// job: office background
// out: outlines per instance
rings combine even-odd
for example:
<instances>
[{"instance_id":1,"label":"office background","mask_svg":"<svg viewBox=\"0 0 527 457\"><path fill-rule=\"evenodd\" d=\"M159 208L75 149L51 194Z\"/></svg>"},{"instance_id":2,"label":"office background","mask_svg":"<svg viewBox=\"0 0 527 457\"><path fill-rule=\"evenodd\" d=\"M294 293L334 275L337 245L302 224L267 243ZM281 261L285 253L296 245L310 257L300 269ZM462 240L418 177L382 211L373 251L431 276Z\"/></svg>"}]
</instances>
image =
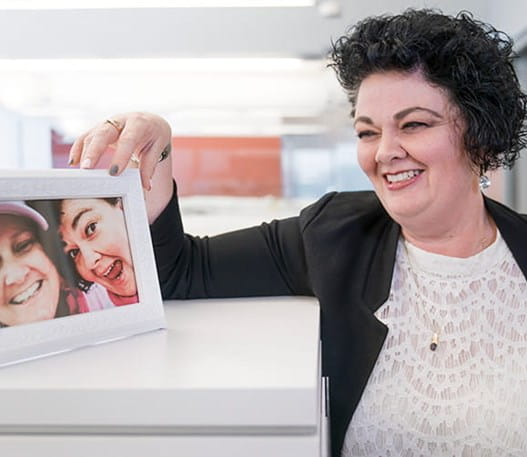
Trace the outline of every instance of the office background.
<instances>
[{"instance_id":1,"label":"office background","mask_svg":"<svg viewBox=\"0 0 527 457\"><path fill-rule=\"evenodd\" d=\"M78 133L114 113L131 110L150 111L166 116L173 128L174 172L182 195L190 197L189 212L198 215L216 208L228 209L236 197L245 197L243 205L250 209L263 205L274 215L296 210L301 204L331 190L365 189L370 187L355 159L355 143L347 101L325 59L332 40L341 36L349 25L368 15L402 10L407 7L436 7L453 14L464 8L510 34L516 41L518 75L527 88L527 3L523 0L362 1L352 0L234 0L94 1L0 0L0 168L46 168L66 166L68 148ZM527 213L527 157L523 157L513 171L495 174L489 194Z\"/></svg>"}]
</instances>

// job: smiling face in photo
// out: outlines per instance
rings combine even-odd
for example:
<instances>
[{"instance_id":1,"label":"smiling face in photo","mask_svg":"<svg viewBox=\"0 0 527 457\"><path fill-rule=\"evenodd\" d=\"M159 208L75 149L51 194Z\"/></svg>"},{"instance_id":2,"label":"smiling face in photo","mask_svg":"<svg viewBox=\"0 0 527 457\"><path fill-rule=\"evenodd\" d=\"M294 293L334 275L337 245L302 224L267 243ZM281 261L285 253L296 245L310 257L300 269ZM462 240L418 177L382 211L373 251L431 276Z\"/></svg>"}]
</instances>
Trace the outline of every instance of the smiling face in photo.
<instances>
[{"instance_id":1,"label":"smiling face in photo","mask_svg":"<svg viewBox=\"0 0 527 457\"><path fill-rule=\"evenodd\" d=\"M363 80L358 91L354 121L358 140L358 160L361 167L368 176L385 208L396 221L404 223L415 218L421 218L429 223L435 223L449 217L456 217L456 211L465 207L464 196L473 195L477 184L477 177L464 150L462 136L463 122L445 91L429 83L419 71L410 73L390 72L372 74Z\"/></svg>"},{"instance_id":2,"label":"smiling face in photo","mask_svg":"<svg viewBox=\"0 0 527 457\"><path fill-rule=\"evenodd\" d=\"M137 289L123 212L120 202L113 204L103 199L69 199L62 201L60 234L65 244L64 249L68 256L73 259L79 275L87 281L98 283L114 294L127 297L137 294Z\"/></svg>"},{"instance_id":3,"label":"smiling face in photo","mask_svg":"<svg viewBox=\"0 0 527 457\"><path fill-rule=\"evenodd\" d=\"M56 312L60 294L60 277L56 268L44 251L36 236L34 227L30 221L22 217L10 215L0 215L0 323L10 326L54 318Z\"/></svg>"}]
</instances>

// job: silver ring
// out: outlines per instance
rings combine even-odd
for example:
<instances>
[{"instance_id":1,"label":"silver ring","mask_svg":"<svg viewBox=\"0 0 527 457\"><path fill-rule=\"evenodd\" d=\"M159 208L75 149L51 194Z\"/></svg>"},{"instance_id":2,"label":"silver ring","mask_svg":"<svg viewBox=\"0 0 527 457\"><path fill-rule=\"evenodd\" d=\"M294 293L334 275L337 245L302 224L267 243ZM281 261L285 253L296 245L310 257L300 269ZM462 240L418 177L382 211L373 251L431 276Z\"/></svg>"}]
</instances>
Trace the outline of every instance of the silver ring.
<instances>
[{"instance_id":1,"label":"silver ring","mask_svg":"<svg viewBox=\"0 0 527 457\"><path fill-rule=\"evenodd\" d=\"M171 143L169 143L162 151L159 157L158 162L162 162L163 161L170 155L171 151Z\"/></svg>"},{"instance_id":2,"label":"silver ring","mask_svg":"<svg viewBox=\"0 0 527 457\"><path fill-rule=\"evenodd\" d=\"M170 155L171 149L171 144L169 143L162 151L158 159L158 163L164 161ZM140 160L138 156L134 153L130 156L130 161L135 164L138 165L140 164Z\"/></svg>"}]
</instances>

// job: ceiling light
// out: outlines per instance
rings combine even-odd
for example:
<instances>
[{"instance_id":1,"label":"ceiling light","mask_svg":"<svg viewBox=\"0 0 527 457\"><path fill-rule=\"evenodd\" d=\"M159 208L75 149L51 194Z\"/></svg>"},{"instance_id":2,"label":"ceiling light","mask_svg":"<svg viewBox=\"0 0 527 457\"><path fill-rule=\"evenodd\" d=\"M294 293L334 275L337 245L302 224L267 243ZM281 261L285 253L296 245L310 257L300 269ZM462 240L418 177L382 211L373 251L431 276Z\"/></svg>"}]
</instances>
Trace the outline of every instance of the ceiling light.
<instances>
[{"instance_id":1,"label":"ceiling light","mask_svg":"<svg viewBox=\"0 0 527 457\"><path fill-rule=\"evenodd\" d=\"M225 73L295 71L300 71L306 68L319 68L325 62L317 61L306 61L296 58L179 58L91 59L0 59L0 72L52 73L91 72L100 72L104 73L117 72L132 72L139 73L170 72L187 73L204 72Z\"/></svg>"},{"instance_id":2,"label":"ceiling light","mask_svg":"<svg viewBox=\"0 0 527 457\"><path fill-rule=\"evenodd\" d=\"M101 9L124 8L167 8L190 7L194 8L211 7L307 7L315 6L315 0L148 0L37 0L0 0L0 10L16 10L25 9L41 10L56 9Z\"/></svg>"}]
</instances>

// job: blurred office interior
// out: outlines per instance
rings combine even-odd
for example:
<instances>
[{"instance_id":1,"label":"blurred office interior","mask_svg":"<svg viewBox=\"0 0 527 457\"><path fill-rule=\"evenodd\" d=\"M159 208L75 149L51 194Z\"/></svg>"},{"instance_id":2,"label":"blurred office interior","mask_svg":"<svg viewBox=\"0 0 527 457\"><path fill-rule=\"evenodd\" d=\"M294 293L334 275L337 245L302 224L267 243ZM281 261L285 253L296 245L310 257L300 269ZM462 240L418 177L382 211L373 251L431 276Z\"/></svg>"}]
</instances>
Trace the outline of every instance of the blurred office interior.
<instances>
[{"instance_id":1,"label":"blurred office interior","mask_svg":"<svg viewBox=\"0 0 527 457\"><path fill-rule=\"evenodd\" d=\"M207 231L199 216L231 214L229 220L212 228L217 231L264 218L286 216L329 190L370 189L370 185L356 163L354 135L346 99L325 59L332 43L351 24L371 14L400 11L408 7L435 7L452 14L464 9L512 35L516 43L518 74L527 88L527 2L523 0L362 1L354 0L104 0L0 0L0 168L49 168L66 166L68 149L75 137L90 126L116 113L127 111L152 111L165 117L173 128L174 172L183 200L183 210L194 216L196 231ZM512 170L493 175L489 195L527 213L527 171L526 156ZM243 209L232 218L232 207Z\"/></svg>"}]
</instances>

